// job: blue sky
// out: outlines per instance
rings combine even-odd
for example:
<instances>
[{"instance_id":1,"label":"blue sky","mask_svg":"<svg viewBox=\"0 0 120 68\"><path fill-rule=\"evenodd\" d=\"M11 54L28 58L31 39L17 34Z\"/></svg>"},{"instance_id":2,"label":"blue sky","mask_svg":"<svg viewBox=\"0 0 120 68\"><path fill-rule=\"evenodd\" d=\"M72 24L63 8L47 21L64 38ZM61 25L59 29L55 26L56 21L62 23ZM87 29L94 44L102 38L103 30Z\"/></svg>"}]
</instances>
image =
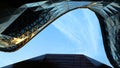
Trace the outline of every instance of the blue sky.
<instances>
[{"instance_id":1,"label":"blue sky","mask_svg":"<svg viewBox=\"0 0 120 68\"><path fill-rule=\"evenodd\" d=\"M102 39L101 32L98 20L95 14L91 11L87 9L76 9L78 10L74 10L70 12L69 12L61 17L55 21L40 33L28 43L22 48L19 50L15 52L10 53L0 52L0 67L14 63L21 61L37 56L49 53L56 54L83 54L95 59L105 64L110 65L110 64L106 56L103 45Z\"/></svg>"}]
</instances>

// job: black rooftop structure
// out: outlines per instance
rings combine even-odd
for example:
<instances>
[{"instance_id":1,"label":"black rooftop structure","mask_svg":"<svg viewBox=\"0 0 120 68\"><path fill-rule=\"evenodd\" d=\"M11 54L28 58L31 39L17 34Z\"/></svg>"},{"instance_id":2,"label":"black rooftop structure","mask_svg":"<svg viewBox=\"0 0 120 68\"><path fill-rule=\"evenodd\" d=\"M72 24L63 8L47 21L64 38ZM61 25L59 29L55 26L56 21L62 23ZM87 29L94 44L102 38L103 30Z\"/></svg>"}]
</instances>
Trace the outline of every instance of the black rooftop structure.
<instances>
[{"instance_id":1,"label":"black rooftop structure","mask_svg":"<svg viewBox=\"0 0 120 68\"><path fill-rule=\"evenodd\" d=\"M9 65L5 67L2 68L111 68L111 67L104 64L95 60L84 55L70 54L48 54L40 56L30 59L20 62L10 65Z\"/></svg>"},{"instance_id":2,"label":"black rooftop structure","mask_svg":"<svg viewBox=\"0 0 120 68\"><path fill-rule=\"evenodd\" d=\"M95 13L99 20L102 33L103 40L106 53L108 58L113 66L117 68L120 67L120 1L118 0L0 0L0 51L8 52L12 52L17 50L19 49L32 39L35 36L50 24L61 16L70 11L77 9L83 8L87 8L94 12L96 12Z\"/></svg>"}]
</instances>

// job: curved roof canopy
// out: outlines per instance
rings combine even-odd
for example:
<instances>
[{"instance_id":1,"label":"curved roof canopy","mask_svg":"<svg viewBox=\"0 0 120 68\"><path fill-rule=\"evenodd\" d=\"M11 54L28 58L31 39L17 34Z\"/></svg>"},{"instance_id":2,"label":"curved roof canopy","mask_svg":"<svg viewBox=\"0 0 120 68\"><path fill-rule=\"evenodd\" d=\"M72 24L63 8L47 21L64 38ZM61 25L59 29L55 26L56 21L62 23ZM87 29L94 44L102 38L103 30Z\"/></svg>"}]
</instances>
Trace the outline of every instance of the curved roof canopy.
<instances>
[{"instance_id":1,"label":"curved roof canopy","mask_svg":"<svg viewBox=\"0 0 120 68\"><path fill-rule=\"evenodd\" d=\"M64 14L72 10L79 8L87 8L95 12L100 22L102 33L104 45L106 52L107 55L109 59L114 67L120 67L120 46L120 12L119 14L120 8L120 3L115 0L99 0L95 1L91 0L85 0L81 1L77 0L48 0L44 1L36 0L27 0L23 1L21 0L17 1L19 0L12 1L14 0L7 1L3 0L5 1L0 2L0 16L1 14L0 21L0 50L3 51L9 52L17 50L23 46L37 34L50 24L55 20Z\"/></svg>"}]
</instances>

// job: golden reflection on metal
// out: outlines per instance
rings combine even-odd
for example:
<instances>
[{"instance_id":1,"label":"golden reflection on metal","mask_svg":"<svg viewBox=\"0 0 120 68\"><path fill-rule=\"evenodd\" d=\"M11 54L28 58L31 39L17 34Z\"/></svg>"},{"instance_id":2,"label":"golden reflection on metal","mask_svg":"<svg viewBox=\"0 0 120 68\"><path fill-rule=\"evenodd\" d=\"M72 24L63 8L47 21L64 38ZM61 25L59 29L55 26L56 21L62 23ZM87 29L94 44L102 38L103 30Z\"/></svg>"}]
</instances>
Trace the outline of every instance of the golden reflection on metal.
<instances>
[{"instance_id":1,"label":"golden reflection on metal","mask_svg":"<svg viewBox=\"0 0 120 68\"><path fill-rule=\"evenodd\" d=\"M11 44L12 43L16 45L21 44L19 43L26 41L24 40L28 40L35 36L35 33L31 33L30 35L26 36L25 34L28 34L30 32L28 31L24 34L22 35L18 38L14 38L11 40Z\"/></svg>"}]
</instances>

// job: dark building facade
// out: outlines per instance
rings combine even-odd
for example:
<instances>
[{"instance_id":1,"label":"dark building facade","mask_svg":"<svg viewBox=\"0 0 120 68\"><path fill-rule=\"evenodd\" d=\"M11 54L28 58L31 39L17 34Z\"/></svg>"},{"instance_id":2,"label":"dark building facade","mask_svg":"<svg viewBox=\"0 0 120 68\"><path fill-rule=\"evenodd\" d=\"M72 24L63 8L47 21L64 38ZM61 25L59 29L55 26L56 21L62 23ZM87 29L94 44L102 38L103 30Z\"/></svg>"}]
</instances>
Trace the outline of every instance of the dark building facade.
<instances>
[{"instance_id":1,"label":"dark building facade","mask_svg":"<svg viewBox=\"0 0 120 68\"><path fill-rule=\"evenodd\" d=\"M120 4L119 0L18 0L14 0L7 1L9 0L3 0L5 1L0 1L0 23L0 50L6 52L11 52L17 50L23 46L37 34L54 21L61 16L66 13L73 10L81 8L87 8L93 11L99 19L101 28L104 45L107 56L111 63L114 67L120 67L120 28Z\"/></svg>"},{"instance_id":2,"label":"dark building facade","mask_svg":"<svg viewBox=\"0 0 120 68\"><path fill-rule=\"evenodd\" d=\"M35 68L112 68L95 60L84 55L79 55L75 54L77 55L73 54L47 54L45 55L44 55L34 58L28 60L13 64L14 65L10 65L2 68L25 68L23 67L30 68L28 67Z\"/></svg>"}]
</instances>

